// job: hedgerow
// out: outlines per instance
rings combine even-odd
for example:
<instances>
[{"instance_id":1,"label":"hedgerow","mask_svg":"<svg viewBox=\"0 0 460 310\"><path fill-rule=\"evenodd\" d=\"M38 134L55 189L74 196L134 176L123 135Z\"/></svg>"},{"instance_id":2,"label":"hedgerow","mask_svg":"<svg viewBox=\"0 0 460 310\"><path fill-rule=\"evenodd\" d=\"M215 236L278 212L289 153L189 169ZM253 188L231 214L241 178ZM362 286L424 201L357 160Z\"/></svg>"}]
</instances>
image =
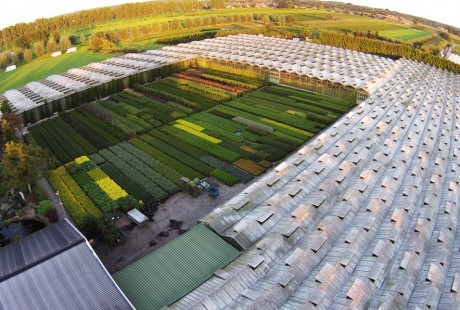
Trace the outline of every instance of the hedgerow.
<instances>
[{"instance_id":1,"label":"hedgerow","mask_svg":"<svg viewBox=\"0 0 460 310\"><path fill-rule=\"evenodd\" d=\"M153 130L155 131L150 131L149 134L150 135L156 138L177 149L193 157L198 158L206 154L206 152L187 143L185 143L178 139L161 131L157 130Z\"/></svg>"},{"instance_id":2,"label":"hedgerow","mask_svg":"<svg viewBox=\"0 0 460 310\"><path fill-rule=\"evenodd\" d=\"M264 172L266 170L263 167L250 160L242 158L232 164L239 168L252 174L253 175L257 176Z\"/></svg>"},{"instance_id":3,"label":"hedgerow","mask_svg":"<svg viewBox=\"0 0 460 310\"><path fill-rule=\"evenodd\" d=\"M127 142L125 142L118 145L130 153L134 156L148 165L155 171L161 175L165 177L175 184L180 185L180 181L181 175L177 171L173 169L168 167L168 166L145 153L133 145Z\"/></svg>"},{"instance_id":4,"label":"hedgerow","mask_svg":"<svg viewBox=\"0 0 460 310\"><path fill-rule=\"evenodd\" d=\"M218 139L206 134L199 131L197 131L187 126L186 126L179 124L174 124L173 126L183 131L193 135L209 142L214 143L212 144L217 144L222 142L222 140Z\"/></svg>"},{"instance_id":5,"label":"hedgerow","mask_svg":"<svg viewBox=\"0 0 460 310\"><path fill-rule=\"evenodd\" d=\"M89 141L91 145L98 149L102 149L107 147L110 145L109 144L105 139L101 137L95 132L80 122L78 120L75 116L70 113L65 113L61 114L61 116L66 122L72 126L72 127Z\"/></svg>"},{"instance_id":6,"label":"hedgerow","mask_svg":"<svg viewBox=\"0 0 460 310\"><path fill-rule=\"evenodd\" d=\"M151 145L139 139L135 139L128 141L142 151L165 164L171 168L179 170L181 174L185 176L190 179L197 178L202 178L205 176L193 169L183 164L162 152L155 148Z\"/></svg>"},{"instance_id":7,"label":"hedgerow","mask_svg":"<svg viewBox=\"0 0 460 310\"><path fill-rule=\"evenodd\" d=\"M209 175L209 172L213 170L213 168L186 153L185 153L162 141L158 139L154 139L152 136L146 135L138 137L142 140L154 146L159 150L179 161L184 164L201 173L205 175Z\"/></svg>"},{"instance_id":8,"label":"hedgerow","mask_svg":"<svg viewBox=\"0 0 460 310\"><path fill-rule=\"evenodd\" d=\"M191 128L197 131L201 131L200 132L206 129L206 128L203 127L186 120L182 119L178 119L177 121L176 119L176 123L178 123Z\"/></svg>"},{"instance_id":9,"label":"hedgerow","mask_svg":"<svg viewBox=\"0 0 460 310\"><path fill-rule=\"evenodd\" d=\"M149 165L144 162L140 160L135 156L127 151L119 145L108 148L117 156L117 157L127 163L130 163L138 172L142 174L148 178L167 193L172 194L178 191L178 186L173 182L167 178L153 170ZM128 144L127 142L124 143Z\"/></svg>"},{"instance_id":10,"label":"hedgerow","mask_svg":"<svg viewBox=\"0 0 460 310\"><path fill-rule=\"evenodd\" d=\"M250 174L232 165L210 155L205 155L201 157L200 156L200 160L206 163L215 168L222 170L238 179L238 180L243 182L246 183L252 180L255 177Z\"/></svg>"},{"instance_id":11,"label":"hedgerow","mask_svg":"<svg viewBox=\"0 0 460 310\"><path fill-rule=\"evenodd\" d=\"M80 225L84 215L88 214L98 219L102 214L101 212L94 204L75 181L68 173L63 166L62 166L50 172L48 179L55 190L59 192L59 197L70 214L77 224Z\"/></svg>"},{"instance_id":12,"label":"hedgerow","mask_svg":"<svg viewBox=\"0 0 460 310\"><path fill-rule=\"evenodd\" d=\"M113 201L117 201L119 199L128 195L116 182L106 175L106 177L98 180L96 182L99 186Z\"/></svg>"},{"instance_id":13,"label":"hedgerow","mask_svg":"<svg viewBox=\"0 0 460 310\"><path fill-rule=\"evenodd\" d=\"M241 155L237 153L233 152L222 147L217 144L212 143L181 130L174 127L169 126L165 126L159 129L179 139L203 150L210 154L228 162L232 162L235 161L241 157Z\"/></svg>"},{"instance_id":14,"label":"hedgerow","mask_svg":"<svg viewBox=\"0 0 460 310\"><path fill-rule=\"evenodd\" d=\"M253 120L248 119L244 117L239 116L234 118L233 117L233 121L237 123L246 125L246 130L248 130L252 132L254 132L260 135L264 135L269 134L273 132L273 128L269 126Z\"/></svg>"},{"instance_id":15,"label":"hedgerow","mask_svg":"<svg viewBox=\"0 0 460 310\"><path fill-rule=\"evenodd\" d=\"M132 196L138 200L142 198L146 193L145 189L141 186L135 183L123 173L110 163L106 162L101 165L101 169L111 178L124 189L128 192L128 194Z\"/></svg>"},{"instance_id":16,"label":"hedgerow","mask_svg":"<svg viewBox=\"0 0 460 310\"><path fill-rule=\"evenodd\" d=\"M87 104L83 106L74 109L83 116L87 120L96 126L101 130L101 133L105 133L115 141L119 141L127 139L128 136L124 133L118 130L116 130L117 128L105 120L98 117L89 110L87 108L94 105L92 104ZM106 135L102 135L102 137L106 138Z\"/></svg>"},{"instance_id":17,"label":"hedgerow","mask_svg":"<svg viewBox=\"0 0 460 310\"><path fill-rule=\"evenodd\" d=\"M153 182L138 171L130 164L120 159L113 153L109 149L105 149L98 152L103 157L110 163L118 169L122 173L132 181L141 187L145 188L146 192L154 196L158 201L162 201L168 197L167 193L156 185Z\"/></svg>"},{"instance_id":18,"label":"hedgerow","mask_svg":"<svg viewBox=\"0 0 460 310\"><path fill-rule=\"evenodd\" d=\"M238 179L231 175L219 169L214 169L216 170L211 171L210 176L215 178L216 179L229 186L232 186L238 183Z\"/></svg>"}]
</instances>

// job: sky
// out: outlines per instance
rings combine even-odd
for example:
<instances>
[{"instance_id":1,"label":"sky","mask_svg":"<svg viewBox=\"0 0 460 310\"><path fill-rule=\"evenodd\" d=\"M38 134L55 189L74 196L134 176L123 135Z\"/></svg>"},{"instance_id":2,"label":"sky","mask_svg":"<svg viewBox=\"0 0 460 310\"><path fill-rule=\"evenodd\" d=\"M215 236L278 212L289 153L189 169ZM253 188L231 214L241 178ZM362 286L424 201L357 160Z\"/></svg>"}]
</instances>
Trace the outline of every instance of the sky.
<instances>
[{"instance_id":1,"label":"sky","mask_svg":"<svg viewBox=\"0 0 460 310\"><path fill-rule=\"evenodd\" d=\"M387 9L416 16L422 17L440 22L460 28L459 8L459 4L458 0L397 0L344 0L344 2L378 8Z\"/></svg>"},{"instance_id":2,"label":"sky","mask_svg":"<svg viewBox=\"0 0 460 310\"><path fill-rule=\"evenodd\" d=\"M147 0L43 0L7 0L2 2L0 13L0 29L20 22L30 22L42 17L51 17L63 14L91 8L115 5L128 2L142 2ZM393 10L438 21L455 26L460 28L460 19L458 16L458 0L439 0L435 1L431 0L344 0L344 2L350 2L354 4L365 5L367 6Z\"/></svg>"}]
</instances>

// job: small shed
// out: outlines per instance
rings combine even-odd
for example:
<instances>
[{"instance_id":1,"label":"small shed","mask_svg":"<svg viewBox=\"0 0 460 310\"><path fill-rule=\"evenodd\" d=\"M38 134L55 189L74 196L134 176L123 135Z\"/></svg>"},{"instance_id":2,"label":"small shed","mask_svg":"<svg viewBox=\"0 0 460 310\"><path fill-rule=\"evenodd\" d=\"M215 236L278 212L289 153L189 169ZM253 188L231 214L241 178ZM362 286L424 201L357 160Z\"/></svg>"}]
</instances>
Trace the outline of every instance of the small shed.
<instances>
[{"instance_id":1,"label":"small shed","mask_svg":"<svg viewBox=\"0 0 460 310\"><path fill-rule=\"evenodd\" d=\"M128 217L137 224L140 225L142 225L149 221L148 220L147 216L146 216L138 210L136 209L132 209L131 211L127 212Z\"/></svg>"}]
</instances>

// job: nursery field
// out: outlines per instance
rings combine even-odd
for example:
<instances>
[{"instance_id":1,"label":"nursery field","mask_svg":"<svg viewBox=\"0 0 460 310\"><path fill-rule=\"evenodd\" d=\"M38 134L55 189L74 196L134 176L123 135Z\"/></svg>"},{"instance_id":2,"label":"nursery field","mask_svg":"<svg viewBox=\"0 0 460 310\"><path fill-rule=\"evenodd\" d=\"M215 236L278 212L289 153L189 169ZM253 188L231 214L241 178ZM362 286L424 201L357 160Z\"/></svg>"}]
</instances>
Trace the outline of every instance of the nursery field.
<instances>
[{"instance_id":1,"label":"nursery field","mask_svg":"<svg viewBox=\"0 0 460 310\"><path fill-rule=\"evenodd\" d=\"M50 173L49 180L77 224L82 225L88 217L92 218L139 206L139 200L146 195L151 195L161 202L180 190L180 179L183 175L189 179L211 177L229 186L242 182L248 182L262 173L350 109L351 103L286 87L268 85L262 81L210 70L191 69L146 85L135 85L134 90L126 90L110 97L106 100L84 105L31 127L25 137L28 143L45 147L61 165Z\"/></svg>"}]
</instances>

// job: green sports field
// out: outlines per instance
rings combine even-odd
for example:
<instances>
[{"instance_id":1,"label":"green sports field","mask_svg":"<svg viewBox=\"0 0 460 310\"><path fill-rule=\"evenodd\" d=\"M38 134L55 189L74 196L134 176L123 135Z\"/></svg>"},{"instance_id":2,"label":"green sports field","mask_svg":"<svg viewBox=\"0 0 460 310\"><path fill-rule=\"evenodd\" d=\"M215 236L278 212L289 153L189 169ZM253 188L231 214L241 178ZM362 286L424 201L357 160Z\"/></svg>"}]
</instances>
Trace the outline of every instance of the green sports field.
<instances>
[{"instance_id":1,"label":"green sports field","mask_svg":"<svg viewBox=\"0 0 460 310\"><path fill-rule=\"evenodd\" d=\"M408 41L428 36L431 33L420 30L411 28L406 28L408 29L388 30L378 32L381 36L390 38L402 41Z\"/></svg>"}]
</instances>

